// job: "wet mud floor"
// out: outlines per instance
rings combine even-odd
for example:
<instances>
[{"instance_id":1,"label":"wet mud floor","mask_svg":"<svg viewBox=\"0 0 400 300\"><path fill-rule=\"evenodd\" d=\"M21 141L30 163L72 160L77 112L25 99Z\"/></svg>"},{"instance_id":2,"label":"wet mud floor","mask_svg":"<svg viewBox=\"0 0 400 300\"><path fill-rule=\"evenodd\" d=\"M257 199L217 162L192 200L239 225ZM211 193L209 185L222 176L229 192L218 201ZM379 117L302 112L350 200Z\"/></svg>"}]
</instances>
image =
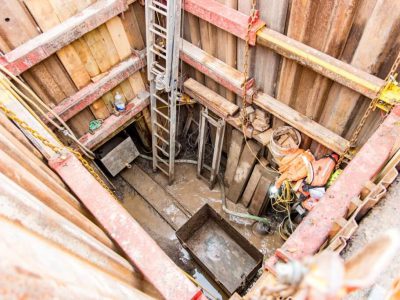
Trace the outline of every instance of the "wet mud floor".
<instances>
[{"instance_id":1,"label":"wet mud floor","mask_svg":"<svg viewBox=\"0 0 400 300\"><path fill-rule=\"evenodd\" d=\"M166 177L159 172L153 173L148 162L143 160L137 160L137 164L158 184L178 201L185 209L188 213L193 214L206 203L210 205L247 239L267 258L284 242L273 229L269 235L261 236L253 232L253 221L243 219L229 216L222 211L221 195L219 186L217 183L213 190L209 189L207 183L196 177L196 166L188 164L176 164L175 169L176 179L172 185L168 185ZM218 287L193 260L185 249L181 245L175 235L175 231L147 201L140 195L135 190L120 174L111 181L116 187L123 205L130 213L153 238L166 253L178 266L191 275L207 290L205 293L210 299L228 299L227 295L222 292ZM235 204L228 201L229 208L242 212L246 212L246 209L240 204ZM272 213L270 217L273 227L279 223L279 219L275 219L275 217ZM122 174L125 172L129 173L133 169L125 169Z\"/></svg>"}]
</instances>

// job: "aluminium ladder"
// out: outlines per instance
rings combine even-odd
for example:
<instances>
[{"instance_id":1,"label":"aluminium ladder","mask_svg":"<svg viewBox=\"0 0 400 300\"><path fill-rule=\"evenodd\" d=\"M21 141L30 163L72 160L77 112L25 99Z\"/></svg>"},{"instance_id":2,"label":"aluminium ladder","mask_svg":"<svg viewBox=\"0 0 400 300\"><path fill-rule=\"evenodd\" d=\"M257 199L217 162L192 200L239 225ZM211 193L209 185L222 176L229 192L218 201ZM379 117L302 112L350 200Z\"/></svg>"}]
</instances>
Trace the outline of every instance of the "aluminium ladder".
<instances>
[{"instance_id":1,"label":"aluminium ladder","mask_svg":"<svg viewBox=\"0 0 400 300\"><path fill-rule=\"evenodd\" d=\"M168 176L170 185L174 179L176 120L176 100L178 92L179 49L181 18L181 0L146 0L145 4L146 20L146 31L148 78L150 86L152 136L153 166L154 172L158 169Z\"/></svg>"}]
</instances>

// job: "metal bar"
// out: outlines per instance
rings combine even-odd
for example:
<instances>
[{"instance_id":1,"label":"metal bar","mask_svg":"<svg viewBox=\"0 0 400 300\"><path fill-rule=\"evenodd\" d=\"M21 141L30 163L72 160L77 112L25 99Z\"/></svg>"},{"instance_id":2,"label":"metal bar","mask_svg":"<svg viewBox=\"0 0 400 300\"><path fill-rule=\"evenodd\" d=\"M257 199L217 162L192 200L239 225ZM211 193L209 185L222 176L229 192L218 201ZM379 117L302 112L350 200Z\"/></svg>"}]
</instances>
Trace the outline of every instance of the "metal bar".
<instances>
[{"instance_id":1,"label":"metal bar","mask_svg":"<svg viewBox=\"0 0 400 300\"><path fill-rule=\"evenodd\" d=\"M53 169L93 215L105 231L121 248L126 254L128 258L143 275L159 292L165 299L199 299L203 297L201 293L181 272L168 256L162 251L156 243L147 233L132 217L101 185L89 172L75 156L68 152L62 158L33 137L30 133L25 133L48 160L49 166ZM32 128L48 139L51 143L61 146L40 122L33 116L14 98L2 92L1 102L8 108L12 110Z\"/></svg>"},{"instance_id":2,"label":"metal bar","mask_svg":"<svg viewBox=\"0 0 400 300\"><path fill-rule=\"evenodd\" d=\"M339 83L369 98L375 98L381 87L385 84L383 80L342 61L277 32L266 27L260 26L256 22L254 33L255 39L253 44L251 35L251 45L258 44L269 48L279 54L295 61L330 79ZM214 0L185 0L184 9L188 12L193 14L228 32L245 40L246 35L247 25L250 17L238 11L228 7ZM264 23L258 20L262 24Z\"/></svg>"},{"instance_id":3,"label":"metal bar","mask_svg":"<svg viewBox=\"0 0 400 300\"><path fill-rule=\"evenodd\" d=\"M163 172L166 176L169 176L169 172L163 169L160 165L156 164L156 168L157 168Z\"/></svg>"},{"instance_id":4,"label":"metal bar","mask_svg":"<svg viewBox=\"0 0 400 300\"><path fill-rule=\"evenodd\" d=\"M126 107L126 111L117 116L113 115L104 120L101 127L92 134L88 133L83 136L79 139L87 148L92 149L96 149L123 129L130 125L134 121L134 117L149 105L149 92L141 92L136 98L129 102Z\"/></svg>"},{"instance_id":5,"label":"metal bar","mask_svg":"<svg viewBox=\"0 0 400 300\"><path fill-rule=\"evenodd\" d=\"M169 117L157 109L155 108L153 109L154 111L155 112L159 115L166 119L167 120L169 120Z\"/></svg>"},{"instance_id":6,"label":"metal bar","mask_svg":"<svg viewBox=\"0 0 400 300\"><path fill-rule=\"evenodd\" d=\"M344 151L348 142L343 138L314 121L304 115L303 115L281 102L268 95L261 92L259 92L254 96L253 100L256 105L276 116L317 141L328 148L333 150L340 154ZM185 82L185 89L189 93L195 93L194 91L187 87L189 82L194 82L202 92L201 95L196 91L196 99L204 105L211 103L213 103L206 98L221 97L204 86L192 79L190 79ZM207 55L207 59L199 65L192 65L205 74L214 73L215 63L216 58ZM231 70L226 72L225 71L223 82L236 82L236 77L231 76L236 72L240 72L222 62L218 62L219 65L223 65L225 70ZM226 87L232 91L236 88L231 84L227 84ZM188 56L192 55L195 56L194 51L187 51ZM219 81L217 76L214 76L217 83L223 83ZM225 119L232 124L228 117L225 116ZM211 105L209 108L216 112L216 111ZM236 123L235 127L239 127Z\"/></svg>"},{"instance_id":7,"label":"metal bar","mask_svg":"<svg viewBox=\"0 0 400 300\"><path fill-rule=\"evenodd\" d=\"M155 122L155 125L159 128L160 128L165 132L168 134L169 132L169 130L157 122Z\"/></svg>"},{"instance_id":8,"label":"metal bar","mask_svg":"<svg viewBox=\"0 0 400 300\"><path fill-rule=\"evenodd\" d=\"M155 136L167 145L169 146L169 142L162 137L156 133L154 133Z\"/></svg>"},{"instance_id":9,"label":"metal bar","mask_svg":"<svg viewBox=\"0 0 400 300\"><path fill-rule=\"evenodd\" d=\"M115 66L102 78L98 82L91 83L70 97L67 98L57 105L53 110L57 114L65 121L67 121L94 102L107 92L138 71L146 65L146 59L143 54L139 56L133 56ZM53 114L48 114L48 117L54 118ZM44 118L45 121L48 121Z\"/></svg>"},{"instance_id":10,"label":"metal bar","mask_svg":"<svg viewBox=\"0 0 400 300\"><path fill-rule=\"evenodd\" d=\"M159 97L156 93L154 96L157 100L161 102L165 105L167 106L170 104L168 102L161 97Z\"/></svg>"},{"instance_id":11,"label":"metal bar","mask_svg":"<svg viewBox=\"0 0 400 300\"><path fill-rule=\"evenodd\" d=\"M185 40L182 40L182 46L180 54L181 59L185 62L206 75L229 90L242 97L243 87L245 80L243 73L225 63ZM248 95L251 95L255 92L252 88L255 79L251 79L246 82L248 93Z\"/></svg>"},{"instance_id":12,"label":"metal bar","mask_svg":"<svg viewBox=\"0 0 400 300\"><path fill-rule=\"evenodd\" d=\"M220 165L220 161L222 153L223 142L225 134L225 122L222 118L218 123L217 128L215 145L214 146L214 151L211 169L210 180L209 186L212 190L214 186L219 172Z\"/></svg>"},{"instance_id":13,"label":"metal bar","mask_svg":"<svg viewBox=\"0 0 400 300\"><path fill-rule=\"evenodd\" d=\"M334 222L346 214L350 203L353 198L359 195L366 183L372 179L382 168L388 160L394 148L397 147L400 138L400 128L398 124L400 121L400 106L396 106L351 161L337 180L327 191L319 203L306 217L298 226L294 232L279 250L276 254L285 259L300 259L308 255L314 255L324 243L328 237ZM276 261L276 258L271 258L270 262Z\"/></svg>"},{"instance_id":14,"label":"metal bar","mask_svg":"<svg viewBox=\"0 0 400 300\"><path fill-rule=\"evenodd\" d=\"M203 167L204 158L205 140L204 142L205 136L205 129L206 123L204 113L204 107L201 107L201 110L199 122L199 135L198 139L199 139L198 143L199 143L198 149L198 153L197 172L197 176L199 177L203 176L201 174Z\"/></svg>"},{"instance_id":15,"label":"metal bar","mask_svg":"<svg viewBox=\"0 0 400 300\"><path fill-rule=\"evenodd\" d=\"M163 9L160 9L152 5L149 5L148 7L156 12L160 13L161 14L166 17L167 17L167 12L162 10Z\"/></svg>"},{"instance_id":16,"label":"metal bar","mask_svg":"<svg viewBox=\"0 0 400 300\"><path fill-rule=\"evenodd\" d=\"M102 0L95 3L81 12L49 30L35 37L18 47L4 55L0 62L2 64L15 75L19 75L23 72L47 58L65 46L119 14L128 8L128 2L125 0L116 0L112 1L106 0Z\"/></svg>"},{"instance_id":17,"label":"metal bar","mask_svg":"<svg viewBox=\"0 0 400 300\"><path fill-rule=\"evenodd\" d=\"M216 26L244 40L246 39L248 28L249 16L235 9L229 7L217 1L211 0L184 0L184 9L188 12L202 19L207 21ZM251 26L249 34L249 41L250 45L255 45L256 39L256 32L261 28L265 26L265 23L258 19L259 15L257 12L256 19Z\"/></svg>"},{"instance_id":18,"label":"metal bar","mask_svg":"<svg viewBox=\"0 0 400 300\"><path fill-rule=\"evenodd\" d=\"M164 149L157 145L156 144L157 149L159 149L164 155L168 156L170 154L168 153L164 150Z\"/></svg>"},{"instance_id":19,"label":"metal bar","mask_svg":"<svg viewBox=\"0 0 400 300\"><path fill-rule=\"evenodd\" d=\"M385 84L384 80L370 74L354 67L353 66L306 45L268 28L264 28L257 33L257 44L267 47L278 53L303 65L322 75L335 81L369 98L375 98L381 87Z\"/></svg>"},{"instance_id":20,"label":"metal bar","mask_svg":"<svg viewBox=\"0 0 400 300\"><path fill-rule=\"evenodd\" d=\"M156 156L159 162L160 161L161 162L168 167L169 167L169 164L162 158L156 154Z\"/></svg>"}]
</instances>

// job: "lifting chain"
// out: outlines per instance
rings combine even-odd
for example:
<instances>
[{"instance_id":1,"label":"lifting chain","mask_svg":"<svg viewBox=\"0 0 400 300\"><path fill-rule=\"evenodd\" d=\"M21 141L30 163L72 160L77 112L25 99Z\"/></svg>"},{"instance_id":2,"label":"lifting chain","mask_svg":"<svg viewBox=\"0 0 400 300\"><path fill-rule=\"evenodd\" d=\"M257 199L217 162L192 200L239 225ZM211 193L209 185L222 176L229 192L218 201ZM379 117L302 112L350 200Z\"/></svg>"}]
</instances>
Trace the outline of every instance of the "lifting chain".
<instances>
[{"instance_id":1,"label":"lifting chain","mask_svg":"<svg viewBox=\"0 0 400 300\"><path fill-rule=\"evenodd\" d=\"M244 53L244 57L243 72L244 80L242 94L242 126L243 128L249 124L249 121L246 108L247 104L247 85L249 70L249 62L250 46L249 42L250 38L250 33L252 26L257 19L256 0L252 0L252 4L250 13L250 17L247 26L247 30L245 42Z\"/></svg>"},{"instance_id":2,"label":"lifting chain","mask_svg":"<svg viewBox=\"0 0 400 300\"><path fill-rule=\"evenodd\" d=\"M393 64L390 71L385 79L385 83L380 89L376 96L370 103L368 107L351 137L347 146L344 151L340 156L337 162L336 166L336 170L339 169L341 164L352 148L355 147L360 133L365 124L367 119L373 110L374 111L377 105L380 100L383 90L390 84L394 82L396 77L396 72L400 64L400 51L396 59ZM388 111L385 116L390 112ZM382 122L383 120L385 118L382 118Z\"/></svg>"},{"instance_id":3,"label":"lifting chain","mask_svg":"<svg viewBox=\"0 0 400 300\"><path fill-rule=\"evenodd\" d=\"M108 191L113 198L118 201L118 199L115 195L107 185L101 178L94 169L89 163L82 155L80 152L72 148L64 146L60 147L52 143L46 138L42 136L39 132L28 125L25 121L21 119L12 111L7 108L4 104L0 102L0 110L3 111L6 116L11 120L17 124L23 129L31 134L35 138L41 142L47 147L56 153L62 156L64 155L63 150L65 149L73 153L82 164L89 172L99 183L104 189Z\"/></svg>"}]
</instances>

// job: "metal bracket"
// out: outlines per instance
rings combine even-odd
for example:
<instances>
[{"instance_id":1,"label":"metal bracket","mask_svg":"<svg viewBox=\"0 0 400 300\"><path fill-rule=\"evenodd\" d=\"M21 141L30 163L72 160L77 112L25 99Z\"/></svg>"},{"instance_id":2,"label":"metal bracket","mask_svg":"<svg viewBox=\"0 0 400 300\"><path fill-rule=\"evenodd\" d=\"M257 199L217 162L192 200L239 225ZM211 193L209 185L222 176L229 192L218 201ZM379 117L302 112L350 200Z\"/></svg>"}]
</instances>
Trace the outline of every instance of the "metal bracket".
<instances>
[{"instance_id":1,"label":"metal bracket","mask_svg":"<svg viewBox=\"0 0 400 300\"><path fill-rule=\"evenodd\" d=\"M206 180L209 182L209 188L213 189L216 181L220 166L220 162L225 131L225 125L226 123L224 119L220 119L216 120L208 114L208 109L203 107L201 109L199 125L199 144L197 170L197 176ZM204 163L204 157L206 141L206 125L209 124L216 127L216 135L213 150L212 166L209 166ZM210 170L210 175L209 179L202 175L203 168Z\"/></svg>"},{"instance_id":2,"label":"metal bracket","mask_svg":"<svg viewBox=\"0 0 400 300\"><path fill-rule=\"evenodd\" d=\"M399 103L400 103L400 89L399 84L396 79L396 75L390 78L390 79L380 92L378 98L379 99L376 104L376 107L386 112L387 113L391 110L393 106Z\"/></svg>"}]
</instances>

